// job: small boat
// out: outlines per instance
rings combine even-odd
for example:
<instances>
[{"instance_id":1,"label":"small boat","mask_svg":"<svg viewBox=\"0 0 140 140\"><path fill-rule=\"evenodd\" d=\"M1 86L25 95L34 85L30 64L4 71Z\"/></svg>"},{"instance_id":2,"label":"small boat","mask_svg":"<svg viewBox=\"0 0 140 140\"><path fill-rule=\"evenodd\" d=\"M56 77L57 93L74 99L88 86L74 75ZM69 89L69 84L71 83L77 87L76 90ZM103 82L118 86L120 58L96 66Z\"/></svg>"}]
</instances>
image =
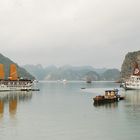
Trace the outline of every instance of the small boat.
<instances>
[{"instance_id":1,"label":"small boat","mask_svg":"<svg viewBox=\"0 0 140 140\"><path fill-rule=\"evenodd\" d=\"M87 89L84 87L80 88L83 89Z\"/></svg>"},{"instance_id":2,"label":"small boat","mask_svg":"<svg viewBox=\"0 0 140 140\"><path fill-rule=\"evenodd\" d=\"M118 92L120 90L116 89L112 89L114 90L107 90L105 91L105 95L99 95L94 98L93 97L94 103L95 104L100 104L109 103L118 102L120 100L124 100L125 97L119 95Z\"/></svg>"},{"instance_id":3,"label":"small boat","mask_svg":"<svg viewBox=\"0 0 140 140\"><path fill-rule=\"evenodd\" d=\"M63 84L67 84L67 80L65 79L63 79L62 82Z\"/></svg>"},{"instance_id":4,"label":"small boat","mask_svg":"<svg viewBox=\"0 0 140 140\"><path fill-rule=\"evenodd\" d=\"M92 83L92 79L89 77L87 77L86 82L87 83Z\"/></svg>"}]
</instances>

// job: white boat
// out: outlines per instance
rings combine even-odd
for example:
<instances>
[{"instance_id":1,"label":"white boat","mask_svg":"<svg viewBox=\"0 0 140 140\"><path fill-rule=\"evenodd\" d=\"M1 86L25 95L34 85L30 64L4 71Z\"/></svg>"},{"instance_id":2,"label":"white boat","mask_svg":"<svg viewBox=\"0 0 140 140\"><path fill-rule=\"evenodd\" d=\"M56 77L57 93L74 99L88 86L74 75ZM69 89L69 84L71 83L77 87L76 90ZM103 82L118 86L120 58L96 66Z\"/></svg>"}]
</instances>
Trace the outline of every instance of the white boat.
<instances>
[{"instance_id":1,"label":"white boat","mask_svg":"<svg viewBox=\"0 0 140 140\"><path fill-rule=\"evenodd\" d=\"M0 91L27 91L32 90L33 86L33 81L31 80L20 78L18 78L17 69L16 71L16 66L15 64L11 64L10 67L10 74L8 78L9 79L5 79L4 67L3 64L0 64Z\"/></svg>"},{"instance_id":2,"label":"white boat","mask_svg":"<svg viewBox=\"0 0 140 140\"><path fill-rule=\"evenodd\" d=\"M140 70L137 63L136 62L135 67L133 71L133 74L130 76L128 80L127 79L123 85L123 87L127 90L136 89L140 89Z\"/></svg>"},{"instance_id":3,"label":"white boat","mask_svg":"<svg viewBox=\"0 0 140 140\"><path fill-rule=\"evenodd\" d=\"M28 80L24 80L26 79L22 80L18 79L20 80L0 80L0 91L27 91L25 90L29 91L27 90L32 90L33 82L34 81Z\"/></svg>"},{"instance_id":4,"label":"white boat","mask_svg":"<svg viewBox=\"0 0 140 140\"><path fill-rule=\"evenodd\" d=\"M67 82L66 78L65 80L64 78L62 82L64 83L62 84L64 84L68 83Z\"/></svg>"}]
</instances>

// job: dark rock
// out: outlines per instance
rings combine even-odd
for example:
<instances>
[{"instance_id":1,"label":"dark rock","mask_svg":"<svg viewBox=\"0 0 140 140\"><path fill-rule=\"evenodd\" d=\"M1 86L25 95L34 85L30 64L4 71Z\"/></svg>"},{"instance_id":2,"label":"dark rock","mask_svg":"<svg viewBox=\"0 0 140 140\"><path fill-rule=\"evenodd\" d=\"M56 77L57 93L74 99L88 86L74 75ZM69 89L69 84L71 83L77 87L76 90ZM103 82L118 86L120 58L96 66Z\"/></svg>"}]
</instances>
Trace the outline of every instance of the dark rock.
<instances>
[{"instance_id":1,"label":"dark rock","mask_svg":"<svg viewBox=\"0 0 140 140\"><path fill-rule=\"evenodd\" d=\"M122 80L128 78L133 72L134 66L136 61L138 64L140 68L140 51L135 51L137 52L130 52L126 55L121 68L121 78Z\"/></svg>"}]
</instances>

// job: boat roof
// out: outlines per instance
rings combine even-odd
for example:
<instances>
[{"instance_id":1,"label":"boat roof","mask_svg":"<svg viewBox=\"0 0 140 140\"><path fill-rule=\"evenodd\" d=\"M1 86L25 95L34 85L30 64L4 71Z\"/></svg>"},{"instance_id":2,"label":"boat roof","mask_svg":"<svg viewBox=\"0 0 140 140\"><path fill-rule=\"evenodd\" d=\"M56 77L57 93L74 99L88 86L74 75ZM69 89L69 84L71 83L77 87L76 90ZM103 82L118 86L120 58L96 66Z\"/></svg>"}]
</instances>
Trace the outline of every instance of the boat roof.
<instances>
[{"instance_id":1,"label":"boat roof","mask_svg":"<svg viewBox=\"0 0 140 140\"><path fill-rule=\"evenodd\" d=\"M21 79L15 80L3 79L5 80L1 79L0 80L1 81L12 81L10 82L15 81L33 81L29 79Z\"/></svg>"},{"instance_id":2,"label":"boat roof","mask_svg":"<svg viewBox=\"0 0 140 140\"><path fill-rule=\"evenodd\" d=\"M105 90L105 92L118 92L120 90L116 89L111 89L113 90Z\"/></svg>"}]
</instances>

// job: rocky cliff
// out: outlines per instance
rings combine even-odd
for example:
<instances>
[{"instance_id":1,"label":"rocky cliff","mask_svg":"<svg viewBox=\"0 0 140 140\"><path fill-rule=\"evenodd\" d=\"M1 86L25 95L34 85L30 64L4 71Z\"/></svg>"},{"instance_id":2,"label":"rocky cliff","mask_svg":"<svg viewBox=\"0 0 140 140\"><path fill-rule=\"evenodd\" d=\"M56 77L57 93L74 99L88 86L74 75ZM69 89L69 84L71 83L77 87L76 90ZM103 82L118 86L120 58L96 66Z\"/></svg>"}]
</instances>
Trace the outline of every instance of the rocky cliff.
<instances>
[{"instance_id":1,"label":"rocky cliff","mask_svg":"<svg viewBox=\"0 0 140 140\"><path fill-rule=\"evenodd\" d=\"M130 52L127 54L126 55L121 68L121 78L122 80L128 78L132 73L134 68L135 62L137 62L140 68L140 51L135 51L137 52Z\"/></svg>"}]
</instances>

